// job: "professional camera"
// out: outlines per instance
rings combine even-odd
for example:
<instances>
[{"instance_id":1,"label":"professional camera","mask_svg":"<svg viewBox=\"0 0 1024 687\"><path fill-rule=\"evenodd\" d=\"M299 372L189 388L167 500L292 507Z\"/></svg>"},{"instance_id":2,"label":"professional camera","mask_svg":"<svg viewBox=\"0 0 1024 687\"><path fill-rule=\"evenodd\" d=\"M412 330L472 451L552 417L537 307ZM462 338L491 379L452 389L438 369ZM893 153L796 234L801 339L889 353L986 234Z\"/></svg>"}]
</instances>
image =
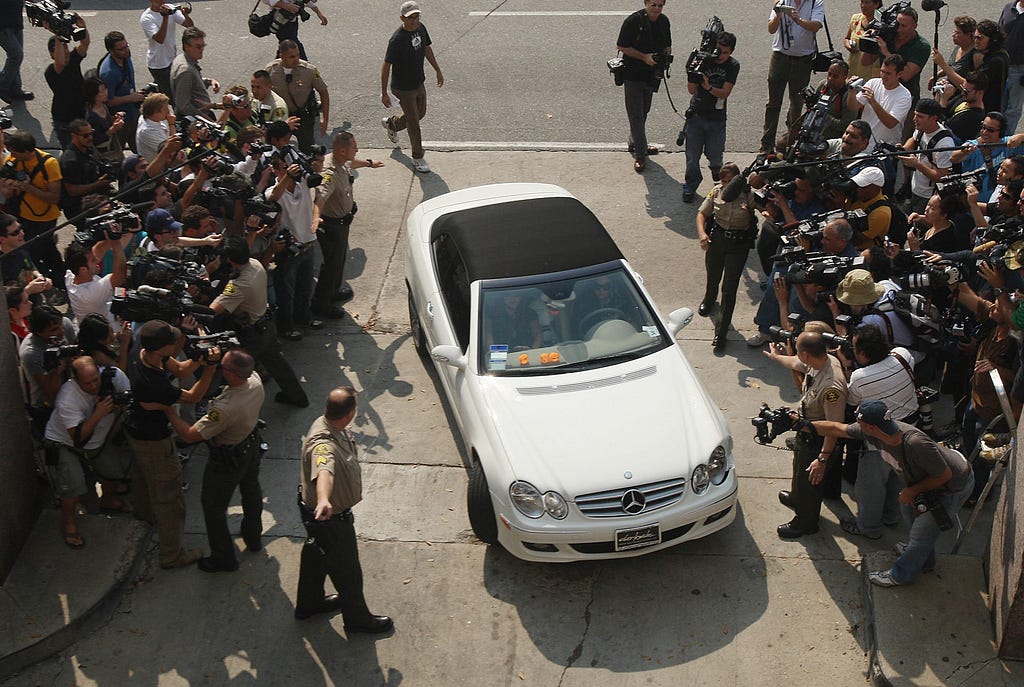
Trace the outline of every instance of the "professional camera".
<instances>
[{"instance_id":1,"label":"professional camera","mask_svg":"<svg viewBox=\"0 0 1024 687\"><path fill-rule=\"evenodd\" d=\"M868 226L867 215L864 209L845 210L839 209L816 214L799 222L789 236L782 237L783 245L793 245L795 237L802 237L807 239L814 245L819 245L823 235L823 230L829 223L841 219L846 220L850 225L854 233L866 231Z\"/></svg>"},{"instance_id":2,"label":"professional camera","mask_svg":"<svg viewBox=\"0 0 1024 687\"><path fill-rule=\"evenodd\" d=\"M725 31L723 23L717 16L713 16L701 33L701 41L698 47L692 51L686 63L687 82L698 84L702 83L711 66L720 55L720 51L717 47L720 35Z\"/></svg>"},{"instance_id":3,"label":"professional camera","mask_svg":"<svg viewBox=\"0 0 1024 687\"><path fill-rule=\"evenodd\" d=\"M310 19L310 15L308 11L305 7L309 0L292 0L293 4L298 5L298 12L291 12L281 9L276 9L274 15L270 28L270 34L276 34L289 22L297 15L304 22Z\"/></svg>"},{"instance_id":4,"label":"professional camera","mask_svg":"<svg viewBox=\"0 0 1024 687\"><path fill-rule=\"evenodd\" d=\"M205 298L211 298L217 295L206 274L204 265L212 259L216 252L215 248L205 246L198 248L190 248L186 250L193 256L185 259L186 251L182 251L183 259L175 259L151 253L129 260L128 269L129 288L139 290L150 296L162 296L166 294L144 290L149 287L184 295L193 303L189 290ZM207 310L200 309L195 311L203 315Z\"/></svg>"},{"instance_id":5,"label":"professional camera","mask_svg":"<svg viewBox=\"0 0 1024 687\"><path fill-rule=\"evenodd\" d=\"M74 240L87 247L106 240L118 240L126 233L139 233L142 229L141 222L132 207L118 201L112 201L113 209L101 215L86 220L86 224L84 230L74 233Z\"/></svg>"},{"instance_id":6,"label":"professional camera","mask_svg":"<svg viewBox=\"0 0 1024 687\"><path fill-rule=\"evenodd\" d=\"M138 92L144 95L148 95L159 92L159 85L154 82L149 82L143 87Z\"/></svg>"},{"instance_id":7,"label":"professional camera","mask_svg":"<svg viewBox=\"0 0 1024 687\"><path fill-rule=\"evenodd\" d=\"M49 372L56 369L59 365L62 359L70 359L85 355L84 351L77 345L60 343L60 341L51 340L50 345L44 350L43 365L44 371Z\"/></svg>"},{"instance_id":8,"label":"professional camera","mask_svg":"<svg viewBox=\"0 0 1024 687\"><path fill-rule=\"evenodd\" d=\"M222 357L225 352L241 345L234 331L223 331L212 334L204 335L188 335L183 350L190 360L197 361L210 362L210 356L214 348L218 348Z\"/></svg>"},{"instance_id":9,"label":"professional camera","mask_svg":"<svg viewBox=\"0 0 1024 687\"><path fill-rule=\"evenodd\" d=\"M777 437L791 430L797 422L792 417L793 411L787 407L782 407L772 410L767 403L762 403L758 414L750 420L755 429L755 441L760 444L765 445L772 443Z\"/></svg>"},{"instance_id":10,"label":"professional camera","mask_svg":"<svg viewBox=\"0 0 1024 687\"><path fill-rule=\"evenodd\" d=\"M13 114L11 110L3 107L0 111L0 129L5 130L9 129L13 127Z\"/></svg>"},{"instance_id":11,"label":"professional camera","mask_svg":"<svg viewBox=\"0 0 1024 687\"><path fill-rule=\"evenodd\" d=\"M123 406L130 404L133 400L133 395L131 390L127 390L119 392L115 390L113 382L118 368L112 367L104 367L100 373L100 386L96 397L103 398L110 397L114 405Z\"/></svg>"},{"instance_id":12,"label":"professional camera","mask_svg":"<svg viewBox=\"0 0 1024 687\"><path fill-rule=\"evenodd\" d=\"M654 79L659 80L670 77L669 73L671 65L674 60L674 56L670 53L656 53L651 56L655 62L653 69L653 75Z\"/></svg>"},{"instance_id":13,"label":"professional camera","mask_svg":"<svg viewBox=\"0 0 1024 687\"><path fill-rule=\"evenodd\" d=\"M867 26L864 35L858 39L858 48L865 53L875 55L880 54L880 43L885 42L889 51L895 53L894 46L898 28L898 15L911 7L911 3L906 0L902 0L881 11Z\"/></svg>"},{"instance_id":14,"label":"professional camera","mask_svg":"<svg viewBox=\"0 0 1024 687\"><path fill-rule=\"evenodd\" d=\"M174 4L165 4L160 13L168 16L178 12L185 14L185 11L191 12L192 8L192 4L189 1L184 3Z\"/></svg>"},{"instance_id":15,"label":"professional camera","mask_svg":"<svg viewBox=\"0 0 1024 687\"><path fill-rule=\"evenodd\" d=\"M294 257L298 255L302 249L302 245L298 243L295 237L287 227L281 227L276 234L274 238L274 242L282 242L285 244L283 249L279 253L283 258Z\"/></svg>"},{"instance_id":16,"label":"professional camera","mask_svg":"<svg viewBox=\"0 0 1024 687\"><path fill-rule=\"evenodd\" d=\"M16 169L17 161L12 157L5 162L0 168L0 179L8 179L16 181L28 181L28 176L26 172L22 170Z\"/></svg>"},{"instance_id":17,"label":"professional camera","mask_svg":"<svg viewBox=\"0 0 1024 687\"><path fill-rule=\"evenodd\" d=\"M828 123L828 113L835 97L841 97L846 94L842 92L833 97L826 93L819 94L811 88L811 93L803 92L806 103L809 97L813 97L813 102L808 103L809 109L805 114L791 148L795 148L800 154L811 157L819 156L828 150L829 145L823 134L824 130Z\"/></svg>"},{"instance_id":18,"label":"professional camera","mask_svg":"<svg viewBox=\"0 0 1024 687\"><path fill-rule=\"evenodd\" d=\"M940 496L938 490L932 490L919 493L913 502L914 507L919 516L930 511L940 531L947 531L953 528L953 523L947 511L942 505Z\"/></svg>"},{"instance_id":19,"label":"professional camera","mask_svg":"<svg viewBox=\"0 0 1024 687\"><path fill-rule=\"evenodd\" d=\"M258 217L260 221L260 226L270 226L274 225L280 212L281 208L279 203L263 199L263 197L257 195L245 200L243 207L244 211L246 217L253 216Z\"/></svg>"},{"instance_id":20,"label":"professional camera","mask_svg":"<svg viewBox=\"0 0 1024 687\"><path fill-rule=\"evenodd\" d=\"M236 201L244 201L254 197L255 189L250 179L242 174L234 172L232 167L230 172L210 179L208 188L201 189L195 193L194 202L207 208L216 216L229 218L234 216L234 208ZM219 165L227 164L222 160L218 160Z\"/></svg>"},{"instance_id":21,"label":"professional camera","mask_svg":"<svg viewBox=\"0 0 1024 687\"><path fill-rule=\"evenodd\" d=\"M215 313L207 307L195 304L191 297L184 290L161 288L145 285L132 289L116 288L110 307L112 313L124 320L135 322L145 322L156 318L171 323L177 323L190 314L201 322L212 322Z\"/></svg>"},{"instance_id":22,"label":"professional camera","mask_svg":"<svg viewBox=\"0 0 1024 687\"><path fill-rule=\"evenodd\" d=\"M63 42L80 41L84 39L87 33L85 28L77 26L78 14L68 11L71 5L69 0L36 0L25 2L25 9L26 15L31 25L47 28Z\"/></svg>"},{"instance_id":23,"label":"professional camera","mask_svg":"<svg viewBox=\"0 0 1024 687\"><path fill-rule=\"evenodd\" d=\"M297 163L300 169L298 180L305 179L308 187L313 188L319 186L323 181L322 175L312 170L312 158L300 152L290 144L270 153L268 162L272 163L279 161L287 167Z\"/></svg>"},{"instance_id":24,"label":"professional camera","mask_svg":"<svg viewBox=\"0 0 1024 687\"><path fill-rule=\"evenodd\" d=\"M221 124L200 115L187 115L176 120L176 130L186 141L190 140L189 131L194 125L199 139L204 142L215 142L225 144L231 141L230 132Z\"/></svg>"},{"instance_id":25,"label":"professional camera","mask_svg":"<svg viewBox=\"0 0 1024 687\"><path fill-rule=\"evenodd\" d=\"M957 196L965 194L967 186L972 185L979 185L987 173L986 168L982 167L974 170L962 172L955 174L948 174L936 183L936 192L944 198L950 196Z\"/></svg>"},{"instance_id":26,"label":"professional camera","mask_svg":"<svg viewBox=\"0 0 1024 687\"><path fill-rule=\"evenodd\" d=\"M922 265L921 272L906 274L899 277L898 282L902 289L913 290L926 290L933 286L946 285L954 285L963 281L963 271L959 266L950 262L944 261L939 263Z\"/></svg>"}]
</instances>

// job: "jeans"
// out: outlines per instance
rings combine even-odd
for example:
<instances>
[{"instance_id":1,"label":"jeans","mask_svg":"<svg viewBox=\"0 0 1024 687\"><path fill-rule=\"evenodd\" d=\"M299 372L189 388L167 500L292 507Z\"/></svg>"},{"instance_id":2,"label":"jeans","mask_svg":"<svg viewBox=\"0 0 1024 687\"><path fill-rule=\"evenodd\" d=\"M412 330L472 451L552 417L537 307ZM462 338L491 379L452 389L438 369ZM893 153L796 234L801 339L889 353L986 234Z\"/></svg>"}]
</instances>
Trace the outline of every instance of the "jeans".
<instances>
[{"instance_id":1,"label":"jeans","mask_svg":"<svg viewBox=\"0 0 1024 687\"><path fill-rule=\"evenodd\" d=\"M1024 77L1024 64L1010 64L1008 71L1006 90L1006 104L1004 112L1007 119L1006 135L1013 135L1016 131L1024 106L1024 85L1022 81Z\"/></svg>"},{"instance_id":2,"label":"jeans","mask_svg":"<svg viewBox=\"0 0 1024 687\"><path fill-rule=\"evenodd\" d=\"M773 268L767 279L767 286L753 320L761 333L767 335L771 326L781 324L778 301L774 291L773 285L775 277L780 275L779 268ZM807 316L808 314L801 303L795 289L792 285L790 289L789 307L790 313L799 313Z\"/></svg>"},{"instance_id":3,"label":"jeans","mask_svg":"<svg viewBox=\"0 0 1024 687\"><path fill-rule=\"evenodd\" d=\"M855 492L857 504L857 525L861 532L870 537L881 534L883 524L898 524L900 518L899 493L903 486L903 482L892 466L885 462L878 450L864 450L859 456L855 486Z\"/></svg>"},{"instance_id":4,"label":"jeans","mask_svg":"<svg viewBox=\"0 0 1024 687\"><path fill-rule=\"evenodd\" d=\"M761 152L770 152L775 149L778 123L782 108L783 98L788 87L789 93L789 108L786 119L787 128L791 127L799 118L805 105L800 94L810 81L812 55L794 57L774 50L769 62L767 81L768 85L768 100L766 104L762 137L760 146Z\"/></svg>"},{"instance_id":5,"label":"jeans","mask_svg":"<svg viewBox=\"0 0 1024 687\"><path fill-rule=\"evenodd\" d=\"M23 29L7 28L0 28L0 46L6 54L6 60L0 73L0 96L10 96L23 91L20 69L23 59Z\"/></svg>"},{"instance_id":6,"label":"jeans","mask_svg":"<svg viewBox=\"0 0 1024 687\"><path fill-rule=\"evenodd\" d=\"M311 305L314 281L314 266L315 254L312 246L299 255L287 258L278 263L273 273L273 280L278 302L277 325L280 332L289 332L295 329L296 325L306 325L312 320Z\"/></svg>"},{"instance_id":7,"label":"jeans","mask_svg":"<svg viewBox=\"0 0 1024 687\"><path fill-rule=\"evenodd\" d=\"M935 544L941 533L935 520L930 512L919 514L914 507L902 505L902 510L906 518L911 521L908 546L892 566L891 573L894 580L900 584L911 584L923 570L935 568ZM967 482L962 489L954 493L944 493L940 499L942 506L954 521L960 523L957 514L974 487L974 476L970 473Z\"/></svg>"},{"instance_id":8,"label":"jeans","mask_svg":"<svg viewBox=\"0 0 1024 687\"><path fill-rule=\"evenodd\" d=\"M413 159L423 159L424 153L420 124L426 113L426 90L423 83L415 90L402 90L392 89L392 93L398 98L402 111L402 115L392 115L387 121L389 129L395 131L407 130L410 141L411 151Z\"/></svg>"},{"instance_id":9,"label":"jeans","mask_svg":"<svg viewBox=\"0 0 1024 687\"><path fill-rule=\"evenodd\" d=\"M685 148L686 163L684 183L684 189L695 193L703 179L700 169L700 160L702 153L706 155L710 166L716 170L722 166L726 137L726 120L709 120L695 114L687 120Z\"/></svg>"},{"instance_id":10,"label":"jeans","mask_svg":"<svg viewBox=\"0 0 1024 687\"><path fill-rule=\"evenodd\" d=\"M234 544L228 527L226 515L231 498L237 485L240 493L243 516L240 533L249 549L257 549L261 545L262 525L262 490L259 482L260 456L259 442L254 438L249 440L245 451L230 458L210 457L203 474L201 501L210 549L210 558L217 564L232 568L237 561Z\"/></svg>"},{"instance_id":11,"label":"jeans","mask_svg":"<svg viewBox=\"0 0 1024 687\"><path fill-rule=\"evenodd\" d=\"M651 107L654 91L646 81L637 81L625 80L623 84L625 104L630 133L628 143L632 146L634 158L639 161L646 160L648 144L646 134L646 120Z\"/></svg>"},{"instance_id":12,"label":"jeans","mask_svg":"<svg viewBox=\"0 0 1024 687\"><path fill-rule=\"evenodd\" d=\"M702 302L710 306L717 298L720 282L722 299L721 306L721 319L715 335L724 339L728 334L735 305L738 286L751 246L749 241L740 239L727 239L722 234L722 229L712 232L711 240L705 255L706 279L706 289Z\"/></svg>"}]
</instances>

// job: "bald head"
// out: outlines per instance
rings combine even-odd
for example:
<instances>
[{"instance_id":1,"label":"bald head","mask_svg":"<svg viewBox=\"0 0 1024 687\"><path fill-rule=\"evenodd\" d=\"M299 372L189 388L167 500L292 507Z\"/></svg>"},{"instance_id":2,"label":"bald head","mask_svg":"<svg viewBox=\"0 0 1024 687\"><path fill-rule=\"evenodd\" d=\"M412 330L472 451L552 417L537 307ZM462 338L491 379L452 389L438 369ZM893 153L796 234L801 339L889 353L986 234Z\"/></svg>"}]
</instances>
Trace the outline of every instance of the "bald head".
<instances>
[{"instance_id":1,"label":"bald head","mask_svg":"<svg viewBox=\"0 0 1024 687\"><path fill-rule=\"evenodd\" d=\"M809 356L816 359L823 359L827 354L827 346L823 337L817 332L808 332L804 331L797 339L797 353L804 353Z\"/></svg>"},{"instance_id":2,"label":"bald head","mask_svg":"<svg viewBox=\"0 0 1024 687\"><path fill-rule=\"evenodd\" d=\"M72 360L71 368L74 379L81 389L87 393L94 395L99 392L100 384L100 376L97 364L93 358L89 356L81 356Z\"/></svg>"},{"instance_id":3,"label":"bald head","mask_svg":"<svg viewBox=\"0 0 1024 687\"><path fill-rule=\"evenodd\" d=\"M333 422L344 420L354 414L357 403L355 389L350 386L342 386L334 389L329 393L326 402L324 415L327 420Z\"/></svg>"}]
</instances>

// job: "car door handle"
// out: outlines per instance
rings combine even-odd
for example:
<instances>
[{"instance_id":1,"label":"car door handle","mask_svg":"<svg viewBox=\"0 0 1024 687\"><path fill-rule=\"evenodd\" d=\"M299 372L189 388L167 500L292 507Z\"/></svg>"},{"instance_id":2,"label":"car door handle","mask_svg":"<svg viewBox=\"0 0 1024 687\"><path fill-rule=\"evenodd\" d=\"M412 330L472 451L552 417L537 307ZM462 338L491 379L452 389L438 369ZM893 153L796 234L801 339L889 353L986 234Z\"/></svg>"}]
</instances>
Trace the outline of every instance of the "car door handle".
<instances>
[{"instance_id":1,"label":"car door handle","mask_svg":"<svg viewBox=\"0 0 1024 687\"><path fill-rule=\"evenodd\" d=\"M428 301L426 305L426 309L428 317L432 320L433 320L434 316L433 309L433 305L431 301Z\"/></svg>"}]
</instances>

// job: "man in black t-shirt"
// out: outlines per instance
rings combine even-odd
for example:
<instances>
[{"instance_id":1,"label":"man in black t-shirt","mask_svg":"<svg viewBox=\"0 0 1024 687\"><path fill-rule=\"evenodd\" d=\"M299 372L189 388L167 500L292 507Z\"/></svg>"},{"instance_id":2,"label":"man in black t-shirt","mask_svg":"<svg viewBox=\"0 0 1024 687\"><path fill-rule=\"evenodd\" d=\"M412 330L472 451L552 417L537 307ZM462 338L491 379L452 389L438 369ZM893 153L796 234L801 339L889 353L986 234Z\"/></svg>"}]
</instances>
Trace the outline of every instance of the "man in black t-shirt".
<instances>
[{"instance_id":1,"label":"man in black t-shirt","mask_svg":"<svg viewBox=\"0 0 1024 687\"><path fill-rule=\"evenodd\" d=\"M129 366L128 373L133 393L133 401L124 425L134 456L132 467L136 515L142 519L156 523L159 534L159 563L162 568L184 567L198 561L202 554L201 550L186 550L182 543L185 512L185 503L181 485L181 467L172 438L171 427L163 409L146 409L152 403L161 408L179 403L195 403L203 398L216 372L216 363L206 365L198 381L189 390L182 390L171 383L171 376L182 378L190 375L203 364L196 361L180 362L174 359L183 342L181 331L160 320L152 320L142 325L139 331L140 352Z\"/></svg>"},{"instance_id":2,"label":"man in black t-shirt","mask_svg":"<svg viewBox=\"0 0 1024 687\"><path fill-rule=\"evenodd\" d=\"M84 112L83 79L81 64L87 55L90 40L87 29L85 35L72 50L69 45L55 35L48 39L48 50L53 61L44 72L45 79L53 94L51 109L52 122L62 149L66 149L70 142L69 124L72 120L82 117ZM79 15L76 24L86 30L85 20Z\"/></svg>"},{"instance_id":3,"label":"man in black t-shirt","mask_svg":"<svg viewBox=\"0 0 1024 687\"><path fill-rule=\"evenodd\" d=\"M66 218L71 218L82 212L82 200L84 196L91 194L109 195L113 189L111 185L115 180L102 172L98 154L92 144L93 126L83 118L76 118L69 123L68 128L71 134L71 141L60 157L60 166L63 179L64 192L62 196L61 207ZM85 219L76 222L80 229L85 227Z\"/></svg>"},{"instance_id":4,"label":"man in black t-shirt","mask_svg":"<svg viewBox=\"0 0 1024 687\"><path fill-rule=\"evenodd\" d=\"M657 151L648 147L645 127L654 92L658 90L665 66L658 67L658 60L671 53L670 21L662 12L665 0L645 0L645 8L629 15L621 26L615 48L623 54L624 64L623 81L625 105L630 131L628 147L634 158L634 169L638 174L644 170L648 154Z\"/></svg>"},{"instance_id":5,"label":"man in black t-shirt","mask_svg":"<svg viewBox=\"0 0 1024 687\"><path fill-rule=\"evenodd\" d=\"M409 135L414 168L422 174L431 171L425 159L421 138L420 121L426 114L426 103L425 76L423 62L425 58L435 70L438 88L443 86L444 78L431 47L431 40L426 28L420 21L420 10L417 2L410 0L401 4L400 13L402 26L396 30L389 41L381 72L381 101L386 109L392 106L391 94L398 99L403 114L383 118L382 123L392 143L397 144L397 132L407 128ZM387 92L390 77L391 92Z\"/></svg>"},{"instance_id":6,"label":"man in black t-shirt","mask_svg":"<svg viewBox=\"0 0 1024 687\"><path fill-rule=\"evenodd\" d=\"M683 193L683 202L692 202L703 177L700 171L700 160L702 153L707 157L713 180L717 182L722 164L726 138L727 100L735 84L741 64L732 56L736 42L735 34L723 31L719 36L717 44L719 55L705 68L700 84L687 80L688 91L692 96L685 127L686 133L686 166Z\"/></svg>"}]
</instances>

